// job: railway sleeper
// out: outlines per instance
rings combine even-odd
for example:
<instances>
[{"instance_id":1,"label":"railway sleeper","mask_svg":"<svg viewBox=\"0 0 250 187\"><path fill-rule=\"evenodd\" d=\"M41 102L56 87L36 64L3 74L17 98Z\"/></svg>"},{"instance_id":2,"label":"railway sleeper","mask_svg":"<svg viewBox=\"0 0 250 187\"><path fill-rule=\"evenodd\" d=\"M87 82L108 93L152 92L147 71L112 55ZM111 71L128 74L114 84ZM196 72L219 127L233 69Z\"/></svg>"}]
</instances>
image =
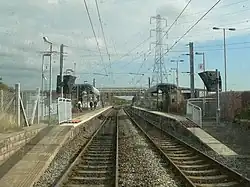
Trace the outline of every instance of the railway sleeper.
<instances>
[{"instance_id":1,"label":"railway sleeper","mask_svg":"<svg viewBox=\"0 0 250 187\"><path fill-rule=\"evenodd\" d=\"M200 183L196 183L194 184L198 187L240 187L237 185L240 185L236 182L226 182L222 183L212 184L205 183L201 184Z\"/></svg>"},{"instance_id":2,"label":"railway sleeper","mask_svg":"<svg viewBox=\"0 0 250 187\"><path fill-rule=\"evenodd\" d=\"M86 160L86 159L82 161L81 164L90 165L94 166L99 165L113 165L113 162L115 161L111 160L104 160L106 161L100 160Z\"/></svg>"},{"instance_id":3,"label":"railway sleeper","mask_svg":"<svg viewBox=\"0 0 250 187\"><path fill-rule=\"evenodd\" d=\"M186 156L185 154L185 156L181 156L177 154L176 155L172 155L168 154L168 156L172 159L170 160L177 161L184 161L198 159L201 157L197 155L196 155L192 154L194 155L191 154Z\"/></svg>"},{"instance_id":4,"label":"railway sleeper","mask_svg":"<svg viewBox=\"0 0 250 187\"><path fill-rule=\"evenodd\" d=\"M108 170L113 168L113 165L86 165L80 164L77 166L79 169L86 170L94 171L99 170L105 170L103 169Z\"/></svg>"},{"instance_id":5,"label":"railway sleeper","mask_svg":"<svg viewBox=\"0 0 250 187\"><path fill-rule=\"evenodd\" d=\"M109 170L99 170L95 171L97 170L92 171L86 170L79 170L74 173L75 174L71 176L74 176L89 177L98 177L102 178L103 177L107 177L113 175L113 170L111 169Z\"/></svg>"},{"instance_id":6,"label":"railway sleeper","mask_svg":"<svg viewBox=\"0 0 250 187\"><path fill-rule=\"evenodd\" d=\"M221 174L221 172L219 170L215 169L208 169L206 170L185 170L184 173L188 176L212 176Z\"/></svg>"},{"instance_id":7,"label":"railway sleeper","mask_svg":"<svg viewBox=\"0 0 250 187\"><path fill-rule=\"evenodd\" d=\"M113 181L113 176L107 177L109 178L105 177L82 177L77 176L73 177L70 177L67 182L67 184L88 184L92 185L107 184L111 184Z\"/></svg>"}]
</instances>

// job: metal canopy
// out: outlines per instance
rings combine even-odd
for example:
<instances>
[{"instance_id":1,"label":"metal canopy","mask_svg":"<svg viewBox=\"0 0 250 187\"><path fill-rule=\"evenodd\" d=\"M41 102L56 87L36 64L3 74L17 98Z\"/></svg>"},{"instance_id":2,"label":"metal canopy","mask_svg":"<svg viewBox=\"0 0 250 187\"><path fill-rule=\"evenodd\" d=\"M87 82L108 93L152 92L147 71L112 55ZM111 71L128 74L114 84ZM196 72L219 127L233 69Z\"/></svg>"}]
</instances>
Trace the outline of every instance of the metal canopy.
<instances>
[{"instance_id":1,"label":"metal canopy","mask_svg":"<svg viewBox=\"0 0 250 187\"><path fill-rule=\"evenodd\" d=\"M163 93L167 93L170 92L171 89L175 89L178 87L174 84L165 83L161 83L156 85L152 87L151 87L148 89L147 89L146 93L156 93L159 91L157 90L161 90Z\"/></svg>"},{"instance_id":2,"label":"metal canopy","mask_svg":"<svg viewBox=\"0 0 250 187\"><path fill-rule=\"evenodd\" d=\"M78 86L80 90L80 92L83 92L84 91L90 94L94 94L99 96L100 95L100 91L94 87L90 84L84 83L86 84L80 84L74 85L77 87Z\"/></svg>"}]
</instances>

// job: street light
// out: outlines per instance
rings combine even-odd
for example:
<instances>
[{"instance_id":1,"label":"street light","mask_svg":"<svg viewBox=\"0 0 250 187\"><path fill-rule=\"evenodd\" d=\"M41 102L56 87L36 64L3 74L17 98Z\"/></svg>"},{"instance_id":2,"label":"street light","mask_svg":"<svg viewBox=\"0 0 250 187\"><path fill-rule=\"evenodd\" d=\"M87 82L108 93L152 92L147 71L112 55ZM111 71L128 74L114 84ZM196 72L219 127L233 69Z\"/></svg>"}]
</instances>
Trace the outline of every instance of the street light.
<instances>
[{"instance_id":1,"label":"street light","mask_svg":"<svg viewBox=\"0 0 250 187\"><path fill-rule=\"evenodd\" d=\"M213 27L213 30L223 30L224 47L224 72L225 70L224 74L225 73L224 77L225 75L224 79L225 77L225 91L227 91L227 66L226 51L226 30L230 31L234 31L237 29L233 28L225 28Z\"/></svg>"},{"instance_id":2,"label":"street light","mask_svg":"<svg viewBox=\"0 0 250 187\"><path fill-rule=\"evenodd\" d=\"M129 73L127 74L134 75L139 75L144 76L144 73Z\"/></svg>"},{"instance_id":3,"label":"street light","mask_svg":"<svg viewBox=\"0 0 250 187\"><path fill-rule=\"evenodd\" d=\"M203 68L202 68L205 73L205 53L203 52L196 52L195 55L202 55L202 60L203 64L202 62L203 66L202 64ZM206 92L205 83L204 85L204 89L203 93L204 91L203 102L203 116L205 116L205 102Z\"/></svg>"},{"instance_id":4,"label":"street light","mask_svg":"<svg viewBox=\"0 0 250 187\"><path fill-rule=\"evenodd\" d=\"M49 44L50 46L50 53L49 51L50 60L49 65L50 63L50 67L49 70L50 68L49 79L49 122L48 122L50 126L51 122L51 109L52 105L51 107L52 103L52 42L49 41L47 37L43 37L44 42Z\"/></svg>"},{"instance_id":5,"label":"street light","mask_svg":"<svg viewBox=\"0 0 250 187\"><path fill-rule=\"evenodd\" d=\"M44 118L44 103L43 99L44 95L44 79L47 80L47 79L44 75L44 57L49 56L51 55L48 53L44 53L42 56L42 70L41 77L42 81L41 82L41 86L42 100L41 113L42 121Z\"/></svg>"},{"instance_id":6,"label":"street light","mask_svg":"<svg viewBox=\"0 0 250 187\"><path fill-rule=\"evenodd\" d=\"M177 59L179 60L170 60L170 62L175 62L176 64L176 69L175 67L176 73L176 80L177 88L178 90L179 84L179 62L184 62L184 60L180 59L182 60Z\"/></svg>"},{"instance_id":7,"label":"street light","mask_svg":"<svg viewBox=\"0 0 250 187\"><path fill-rule=\"evenodd\" d=\"M108 76L108 74L97 73L93 73L93 75Z\"/></svg>"}]
</instances>

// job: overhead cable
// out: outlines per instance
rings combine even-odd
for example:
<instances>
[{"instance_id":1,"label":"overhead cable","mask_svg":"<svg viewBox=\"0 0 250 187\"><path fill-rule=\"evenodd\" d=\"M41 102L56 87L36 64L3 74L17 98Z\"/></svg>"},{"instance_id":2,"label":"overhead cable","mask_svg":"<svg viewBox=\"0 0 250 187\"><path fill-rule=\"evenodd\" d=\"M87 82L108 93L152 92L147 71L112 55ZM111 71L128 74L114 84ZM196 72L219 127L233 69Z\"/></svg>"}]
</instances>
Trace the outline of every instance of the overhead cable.
<instances>
[{"instance_id":1,"label":"overhead cable","mask_svg":"<svg viewBox=\"0 0 250 187\"><path fill-rule=\"evenodd\" d=\"M92 31L94 35L96 42L99 53L100 54L101 62L104 63L103 60L103 59L100 49L99 43L97 39L93 24L91 18L88 8L86 1L87 0L84 0L84 2L87 14L88 14L89 21L91 25ZM105 65L104 68L105 72L107 75L107 71Z\"/></svg>"}]
</instances>

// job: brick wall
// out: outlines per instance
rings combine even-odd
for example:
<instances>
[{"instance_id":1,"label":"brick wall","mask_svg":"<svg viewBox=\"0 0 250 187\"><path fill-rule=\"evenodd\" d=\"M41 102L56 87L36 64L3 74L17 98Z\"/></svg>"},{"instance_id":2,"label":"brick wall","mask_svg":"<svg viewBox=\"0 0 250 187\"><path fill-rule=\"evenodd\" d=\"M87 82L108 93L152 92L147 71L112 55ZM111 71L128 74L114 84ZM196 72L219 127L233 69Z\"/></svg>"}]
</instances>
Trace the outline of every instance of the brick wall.
<instances>
[{"instance_id":1,"label":"brick wall","mask_svg":"<svg viewBox=\"0 0 250 187\"><path fill-rule=\"evenodd\" d=\"M31 138L35 137L37 133L47 126L48 125L37 125L39 126L34 126L25 128L23 131L13 134L12 134L8 137L0 139L0 164L5 160L7 159L18 150L28 142Z\"/></svg>"}]
</instances>

